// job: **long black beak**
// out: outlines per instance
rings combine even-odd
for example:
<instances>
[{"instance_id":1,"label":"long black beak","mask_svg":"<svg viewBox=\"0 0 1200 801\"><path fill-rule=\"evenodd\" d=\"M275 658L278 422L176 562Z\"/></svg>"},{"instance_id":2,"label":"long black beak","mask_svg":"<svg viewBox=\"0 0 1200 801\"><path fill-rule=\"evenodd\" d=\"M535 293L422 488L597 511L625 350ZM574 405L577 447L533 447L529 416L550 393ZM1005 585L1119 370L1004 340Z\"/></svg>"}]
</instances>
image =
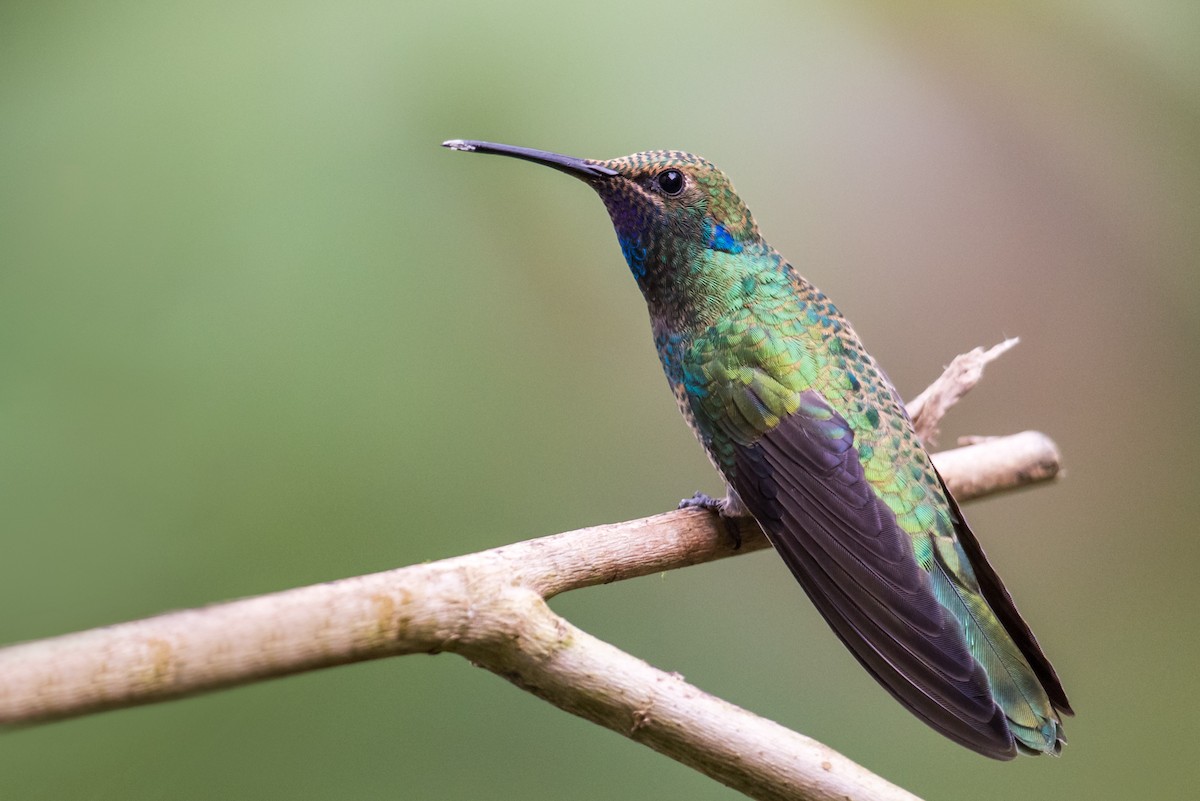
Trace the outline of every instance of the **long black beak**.
<instances>
[{"instance_id":1,"label":"long black beak","mask_svg":"<svg viewBox=\"0 0 1200 801\"><path fill-rule=\"evenodd\" d=\"M443 142L442 146L455 150L503 155L545 165L582 179L613 176L618 175L617 171L590 161L545 151L483 141L454 139Z\"/></svg>"}]
</instances>

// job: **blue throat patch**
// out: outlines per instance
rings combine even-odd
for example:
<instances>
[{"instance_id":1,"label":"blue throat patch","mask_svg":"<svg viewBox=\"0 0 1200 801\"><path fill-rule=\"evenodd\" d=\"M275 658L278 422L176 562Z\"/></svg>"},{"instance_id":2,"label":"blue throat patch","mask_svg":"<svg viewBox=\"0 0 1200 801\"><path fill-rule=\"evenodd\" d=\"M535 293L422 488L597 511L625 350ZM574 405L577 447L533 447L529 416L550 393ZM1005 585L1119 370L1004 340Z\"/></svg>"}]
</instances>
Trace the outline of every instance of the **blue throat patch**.
<instances>
[{"instance_id":1,"label":"blue throat patch","mask_svg":"<svg viewBox=\"0 0 1200 801\"><path fill-rule=\"evenodd\" d=\"M743 246L735 240L725 227L719 224L711 224L709 232L708 247L714 250L735 254L742 252Z\"/></svg>"},{"instance_id":2,"label":"blue throat patch","mask_svg":"<svg viewBox=\"0 0 1200 801\"><path fill-rule=\"evenodd\" d=\"M619 243L623 254L635 278L640 280L645 276L646 270L645 263L647 255L645 247L641 246L636 239L618 236Z\"/></svg>"}]
</instances>

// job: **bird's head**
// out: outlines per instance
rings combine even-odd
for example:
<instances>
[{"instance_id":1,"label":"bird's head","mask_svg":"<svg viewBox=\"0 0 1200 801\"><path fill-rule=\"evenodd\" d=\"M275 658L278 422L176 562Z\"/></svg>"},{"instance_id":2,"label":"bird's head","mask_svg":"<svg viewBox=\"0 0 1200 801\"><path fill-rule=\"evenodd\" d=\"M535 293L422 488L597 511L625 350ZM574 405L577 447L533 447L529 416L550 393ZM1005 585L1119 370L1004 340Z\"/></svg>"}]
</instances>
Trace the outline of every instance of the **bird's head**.
<instances>
[{"instance_id":1,"label":"bird's head","mask_svg":"<svg viewBox=\"0 0 1200 801\"><path fill-rule=\"evenodd\" d=\"M492 143L466 140L449 140L443 146L458 150L504 155L547 165L585 181L599 194L609 211L621 248L635 278L648 298L695 266L706 250L735 254L762 241L752 217L723 172L703 158L681 151L649 151L609 160L581 159L548 152Z\"/></svg>"}]
</instances>

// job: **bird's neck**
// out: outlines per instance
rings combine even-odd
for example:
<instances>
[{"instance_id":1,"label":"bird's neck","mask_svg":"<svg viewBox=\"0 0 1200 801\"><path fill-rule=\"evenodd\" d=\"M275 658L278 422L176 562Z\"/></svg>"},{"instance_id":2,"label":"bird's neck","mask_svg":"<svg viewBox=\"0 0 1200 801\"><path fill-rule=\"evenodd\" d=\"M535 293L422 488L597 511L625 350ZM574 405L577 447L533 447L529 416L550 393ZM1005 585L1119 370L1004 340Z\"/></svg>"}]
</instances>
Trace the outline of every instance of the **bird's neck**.
<instances>
[{"instance_id":1,"label":"bird's neck","mask_svg":"<svg viewBox=\"0 0 1200 801\"><path fill-rule=\"evenodd\" d=\"M762 241L756 241L723 249L696 245L686 249L678 247L649 249L641 276L635 273L656 330L691 338L728 316L741 313L755 301L758 288L766 282L779 280L785 265L780 256Z\"/></svg>"}]
</instances>

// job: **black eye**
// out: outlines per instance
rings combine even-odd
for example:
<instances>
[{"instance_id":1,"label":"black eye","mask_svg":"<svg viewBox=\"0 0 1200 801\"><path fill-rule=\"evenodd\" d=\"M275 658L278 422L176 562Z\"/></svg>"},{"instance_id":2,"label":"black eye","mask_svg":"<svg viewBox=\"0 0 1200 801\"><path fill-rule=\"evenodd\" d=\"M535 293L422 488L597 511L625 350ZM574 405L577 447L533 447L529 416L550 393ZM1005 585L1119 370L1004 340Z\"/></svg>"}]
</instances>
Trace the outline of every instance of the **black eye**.
<instances>
[{"instance_id":1,"label":"black eye","mask_svg":"<svg viewBox=\"0 0 1200 801\"><path fill-rule=\"evenodd\" d=\"M680 171L673 169L668 169L656 175L656 180L659 187L666 195L676 196L683 190L684 184L684 176Z\"/></svg>"}]
</instances>

